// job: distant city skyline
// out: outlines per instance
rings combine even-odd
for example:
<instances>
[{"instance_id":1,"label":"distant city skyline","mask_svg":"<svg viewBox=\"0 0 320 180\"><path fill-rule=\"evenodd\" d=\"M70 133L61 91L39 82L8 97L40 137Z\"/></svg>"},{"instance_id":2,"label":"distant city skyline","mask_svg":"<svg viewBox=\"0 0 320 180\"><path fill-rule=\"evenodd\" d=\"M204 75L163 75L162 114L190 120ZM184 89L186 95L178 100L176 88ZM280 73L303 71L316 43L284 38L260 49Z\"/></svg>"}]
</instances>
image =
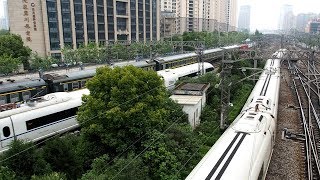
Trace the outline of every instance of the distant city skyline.
<instances>
[{"instance_id":1,"label":"distant city skyline","mask_svg":"<svg viewBox=\"0 0 320 180\"><path fill-rule=\"evenodd\" d=\"M238 0L238 13L241 5L251 5L251 21L250 28L253 32L256 29L278 29L279 22L280 12L281 7L285 4L289 4L293 6L294 15L298 15L300 13L307 13L311 12L319 14L320 12L320 0L270 0L266 1L260 0ZM3 2L8 0L0 0L0 17L4 17Z\"/></svg>"},{"instance_id":2,"label":"distant city skyline","mask_svg":"<svg viewBox=\"0 0 320 180\"><path fill-rule=\"evenodd\" d=\"M245 5L250 5L251 7L251 21L250 28L252 32L256 29L265 30L276 30L278 29L280 14L281 7L286 4L292 5L293 7L293 11L294 15L298 15L300 13L307 13L311 12L319 14L320 12L320 1L318 0L270 0L266 1L260 0L239 0L239 7L238 7L240 10L240 6Z\"/></svg>"},{"instance_id":3,"label":"distant city skyline","mask_svg":"<svg viewBox=\"0 0 320 180\"><path fill-rule=\"evenodd\" d=\"M0 0L0 18L3 17L4 17L4 11L3 2L7 0Z\"/></svg>"}]
</instances>

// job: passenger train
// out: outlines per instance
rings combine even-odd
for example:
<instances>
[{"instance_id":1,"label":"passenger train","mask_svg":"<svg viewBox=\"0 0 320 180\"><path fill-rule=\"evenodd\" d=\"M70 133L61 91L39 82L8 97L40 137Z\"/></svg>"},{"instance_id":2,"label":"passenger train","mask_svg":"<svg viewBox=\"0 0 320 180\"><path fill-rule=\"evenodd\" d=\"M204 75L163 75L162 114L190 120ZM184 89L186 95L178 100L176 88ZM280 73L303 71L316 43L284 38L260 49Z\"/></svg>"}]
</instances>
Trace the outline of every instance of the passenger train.
<instances>
[{"instance_id":1,"label":"passenger train","mask_svg":"<svg viewBox=\"0 0 320 180\"><path fill-rule=\"evenodd\" d=\"M234 121L222 135L214 145L186 178L188 180L218 179L231 180L256 180L265 179L268 167L270 162L275 140L279 95L280 81L280 66L281 58L285 56L286 50L281 49L274 54L275 59L271 59L267 60L264 70L243 108L241 112Z\"/></svg>"},{"instance_id":2,"label":"passenger train","mask_svg":"<svg viewBox=\"0 0 320 180\"><path fill-rule=\"evenodd\" d=\"M40 78L34 78L18 80L19 79L10 79L0 78L0 105L10 103L25 101L31 98L45 95L49 93L58 92L64 92L71 91L84 88L87 80L94 76L96 70L81 70L83 71L74 72L62 75L53 73L45 74ZM118 66L133 65L142 68L146 70L151 70L160 71L166 69L172 69L180 67L198 62L198 57L196 53L192 52L193 53L188 53L156 58L153 60L139 61L137 62L133 61L116 63L112 66ZM210 61L216 60L223 57L223 51L236 50L240 48L240 44L226 47L204 50L202 58L205 62Z\"/></svg>"},{"instance_id":3,"label":"passenger train","mask_svg":"<svg viewBox=\"0 0 320 180\"><path fill-rule=\"evenodd\" d=\"M41 97L33 99L22 104L10 104L11 110L0 112L0 153L8 149L8 145L15 139L18 139L30 141L37 141L53 135L63 133L75 129L79 126L76 120L76 114L82 103L81 96L89 94L89 90L85 88L79 90L68 92L61 92L51 93ZM164 81L164 85L169 89L173 86L169 83L174 83L181 77L192 76L196 75L199 69L199 64L197 63L170 70L159 71L158 74ZM213 71L213 66L209 63L204 63L203 67L205 72Z\"/></svg>"}]
</instances>

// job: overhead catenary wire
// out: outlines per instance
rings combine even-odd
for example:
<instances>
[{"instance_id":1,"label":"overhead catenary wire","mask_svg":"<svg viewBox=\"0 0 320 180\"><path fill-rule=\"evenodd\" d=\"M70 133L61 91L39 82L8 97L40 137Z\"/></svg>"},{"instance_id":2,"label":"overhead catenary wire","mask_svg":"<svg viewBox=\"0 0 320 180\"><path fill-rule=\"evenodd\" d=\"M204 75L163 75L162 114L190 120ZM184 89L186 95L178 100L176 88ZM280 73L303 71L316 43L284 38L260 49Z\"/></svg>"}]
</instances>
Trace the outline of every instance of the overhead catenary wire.
<instances>
[{"instance_id":1,"label":"overhead catenary wire","mask_svg":"<svg viewBox=\"0 0 320 180\"><path fill-rule=\"evenodd\" d=\"M40 141L29 147L21 151L16 153L16 154L11 155L11 156L0 161L0 163L1 163L10 159L16 156L33 148L36 147L41 144L48 141L48 140L52 139L61 135L62 134L57 133L56 134L42 141ZM144 95L145 94L150 92L164 85L162 84L160 85L155 87L135 97L129 100L118 105L119 106L120 106L127 103ZM93 119L98 117L98 115L96 115L91 118L90 118L83 122L85 123ZM173 86L175 85L170 85Z\"/></svg>"},{"instance_id":2,"label":"overhead catenary wire","mask_svg":"<svg viewBox=\"0 0 320 180\"><path fill-rule=\"evenodd\" d=\"M200 147L199 145L197 149L189 158L176 173L177 175L184 167L185 169L185 167L189 161L193 158L194 154L195 156L196 154L207 141L217 132L215 131L219 129L219 125L217 125L214 129L212 133L210 134L211 135L206 137L206 141L204 141L201 145L200 143Z\"/></svg>"},{"instance_id":3,"label":"overhead catenary wire","mask_svg":"<svg viewBox=\"0 0 320 180\"><path fill-rule=\"evenodd\" d=\"M137 155L128 163L114 176L110 179L114 179L115 178L124 170L135 160L139 157L153 144L160 139L160 137L164 135L164 133L168 131L176 122L182 118L185 114L183 114L183 115L176 119L176 121L175 121L166 129L162 132L160 136L154 140L145 148ZM213 89L207 93L208 94L210 94L213 90ZM191 100L191 97L187 100L187 101ZM190 106L189 109L191 108Z\"/></svg>"},{"instance_id":4,"label":"overhead catenary wire","mask_svg":"<svg viewBox=\"0 0 320 180\"><path fill-rule=\"evenodd\" d=\"M36 143L28 148L16 153L11 156L0 161L0 163L1 163L10 159L16 156L33 148L38 146L39 145L61 135L62 134L57 133L56 134L40 142ZM118 105L119 106L120 106L140 97L147 93L148 93L164 85L162 84L149 90L129 100ZM121 154L116 156L116 158L120 156L128 150L135 144L141 140L146 134L144 135L136 140L136 141L125 149ZM82 123L85 123L93 119L98 117L98 115L91 117ZM109 162L107 163L109 164L115 160L115 158ZM171 87L175 85L171 85L167 87ZM172 123L170 127L175 123L176 122ZM180 118L176 119L179 120L179 119Z\"/></svg>"}]
</instances>

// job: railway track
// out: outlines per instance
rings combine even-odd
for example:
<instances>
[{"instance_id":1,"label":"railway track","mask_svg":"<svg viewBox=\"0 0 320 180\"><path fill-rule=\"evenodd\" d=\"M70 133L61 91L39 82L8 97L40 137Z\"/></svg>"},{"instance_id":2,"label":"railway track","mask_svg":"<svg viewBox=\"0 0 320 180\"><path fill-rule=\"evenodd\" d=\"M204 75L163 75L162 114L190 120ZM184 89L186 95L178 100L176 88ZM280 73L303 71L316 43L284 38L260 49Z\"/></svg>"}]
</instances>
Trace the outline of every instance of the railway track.
<instances>
[{"instance_id":1,"label":"railway track","mask_svg":"<svg viewBox=\"0 0 320 180\"><path fill-rule=\"evenodd\" d=\"M319 104L319 90L320 90L318 85L319 81L316 74L320 74L315 64L311 61L300 63L301 64L290 62L288 61L289 70L291 71L292 77L293 90L296 95L298 104L298 108L300 111L301 126L302 124L301 132L304 142L304 147L305 174L305 179L312 180L316 179L320 179L320 162L319 158L320 148L320 121L318 116L320 107Z\"/></svg>"}]
</instances>

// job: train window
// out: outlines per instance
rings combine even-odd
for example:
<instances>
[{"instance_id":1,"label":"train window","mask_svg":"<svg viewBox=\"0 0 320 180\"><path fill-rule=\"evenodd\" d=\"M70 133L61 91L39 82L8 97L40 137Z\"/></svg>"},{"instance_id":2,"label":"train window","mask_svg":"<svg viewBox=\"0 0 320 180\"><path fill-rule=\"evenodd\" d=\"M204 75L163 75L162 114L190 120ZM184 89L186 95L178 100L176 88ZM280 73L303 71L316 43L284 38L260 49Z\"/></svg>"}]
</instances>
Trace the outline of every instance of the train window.
<instances>
[{"instance_id":1,"label":"train window","mask_svg":"<svg viewBox=\"0 0 320 180\"><path fill-rule=\"evenodd\" d=\"M6 104L7 102L6 96L0 96L0 106L2 104Z\"/></svg>"},{"instance_id":2,"label":"train window","mask_svg":"<svg viewBox=\"0 0 320 180\"><path fill-rule=\"evenodd\" d=\"M68 91L68 84L66 83L64 84L63 85L63 89L65 92Z\"/></svg>"},{"instance_id":3,"label":"train window","mask_svg":"<svg viewBox=\"0 0 320 180\"><path fill-rule=\"evenodd\" d=\"M10 94L10 99L11 103L18 102L19 100L19 93L12 93L14 94Z\"/></svg>"},{"instance_id":4,"label":"train window","mask_svg":"<svg viewBox=\"0 0 320 180\"><path fill-rule=\"evenodd\" d=\"M24 101L25 101L31 98L31 92L29 91L26 91L22 92L22 97Z\"/></svg>"},{"instance_id":5,"label":"train window","mask_svg":"<svg viewBox=\"0 0 320 180\"><path fill-rule=\"evenodd\" d=\"M61 86L55 85L54 88L54 92L59 92L59 87Z\"/></svg>"},{"instance_id":6,"label":"train window","mask_svg":"<svg viewBox=\"0 0 320 180\"><path fill-rule=\"evenodd\" d=\"M85 87L86 81L87 80L83 80L82 82L81 80L81 87Z\"/></svg>"},{"instance_id":7,"label":"train window","mask_svg":"<svg viewBox=\"0 0 320 180\"><path fill-rule=\"evenodd\" d=\"M74 107L76 108L67 109L69 110L62 111L52 114L38 118L32 120L26 121L26 124L27 130L35 129L35 128L49 124L63 119L69 118L76 115L77 110L78 112L78 107Z\"/></svg>"},{"instance_id":8,"label":"train window","mask_svg":"<svg viewBox=\"0 0 320 180\"><path fill-rule=\"evenodd\" d=\"M11 133L10 132L10 128L7 126L6 125L3 129L3 133L4 137L9 137Z\"/></svg>"},{"instance_id":9,"label":"train window","mask_svg":"<svg viewBox=\"0 0 320 180\"><path fill-rule=\"evenodd\" d=\"M207 72L211 72L215 69L213 67L211 68L209 68L205 71Z\"/></svg>"},{"instance_id":10,"label":"train window","mask_svg":"<svg viewBox=\"0 0 320 180\"><path fill-rule=\"evenodd\" d=\"M260 123L261 122L263 118L262 114L259 118Z\"/></svg>"},{"instance_id":11,"label":"train window","mask_svg":"<svg viewBox=\"0 0 320 180\"><path fill-rule=\"evenodd\" d=\"M78 89L79 87L79 82L72 82L72 89Z\"/></svg>"}]
</instances>

